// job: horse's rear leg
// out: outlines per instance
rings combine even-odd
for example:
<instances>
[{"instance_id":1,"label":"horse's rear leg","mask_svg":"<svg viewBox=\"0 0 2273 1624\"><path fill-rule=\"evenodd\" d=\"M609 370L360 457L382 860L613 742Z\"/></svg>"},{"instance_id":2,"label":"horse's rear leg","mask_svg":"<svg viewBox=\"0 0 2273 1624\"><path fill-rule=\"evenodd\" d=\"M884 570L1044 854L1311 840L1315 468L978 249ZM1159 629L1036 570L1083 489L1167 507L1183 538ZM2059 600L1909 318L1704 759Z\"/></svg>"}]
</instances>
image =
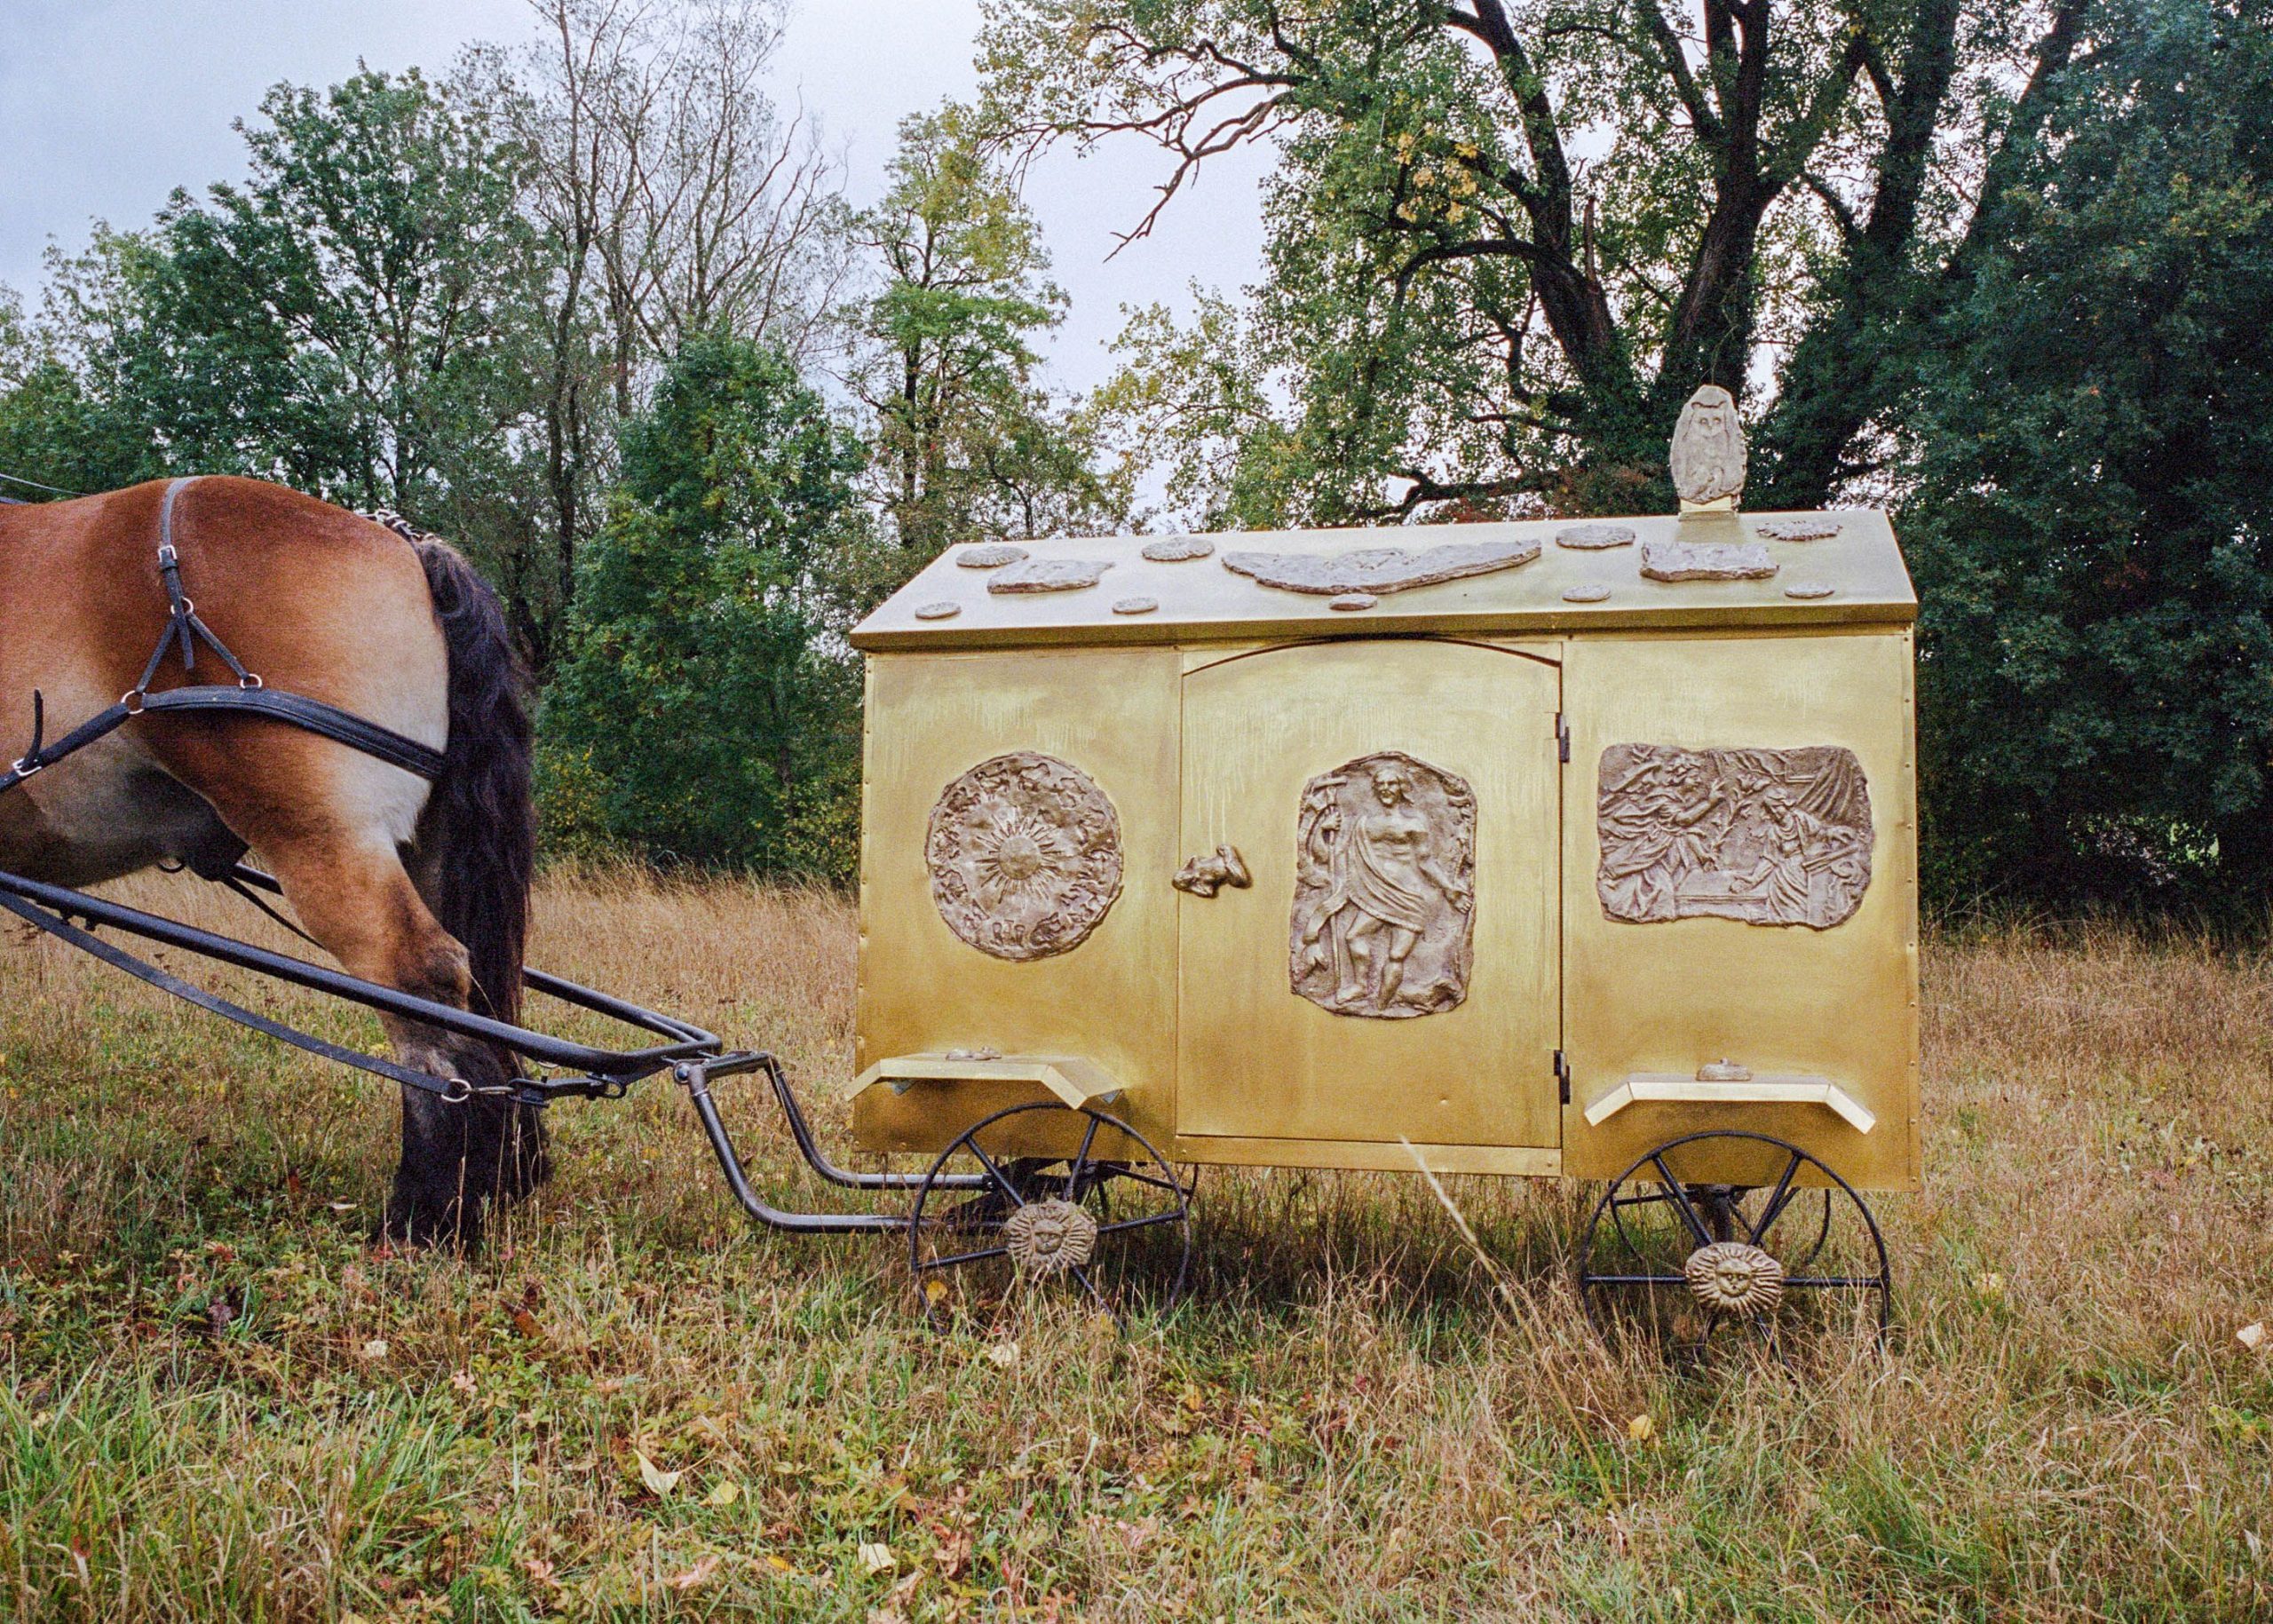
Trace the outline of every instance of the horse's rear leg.
<instances>
[{"instance_id":1,"label":"horse's rear leg","mask_svg":"<svg viewBox=\"0 0 2273 1624\"><path fill-rule=\"evenodd\" d=\"M308 931L356 976L457 1008L467 1007L471 987L467 953L436 921L392 846L314 835L262 850ZM478 1095L459 1104L408 1087L403 1089L403 1152L382 1226L384 1236L410 1242L479 1245L491 1201L524 1195L546 1176L545 1133L540 1110ZM385 1024L399 1058L416 1069L481 1087L513 1075L511 1057L494 1046L422 1025L387 1018Z\"/></svg>"}]
</instances>

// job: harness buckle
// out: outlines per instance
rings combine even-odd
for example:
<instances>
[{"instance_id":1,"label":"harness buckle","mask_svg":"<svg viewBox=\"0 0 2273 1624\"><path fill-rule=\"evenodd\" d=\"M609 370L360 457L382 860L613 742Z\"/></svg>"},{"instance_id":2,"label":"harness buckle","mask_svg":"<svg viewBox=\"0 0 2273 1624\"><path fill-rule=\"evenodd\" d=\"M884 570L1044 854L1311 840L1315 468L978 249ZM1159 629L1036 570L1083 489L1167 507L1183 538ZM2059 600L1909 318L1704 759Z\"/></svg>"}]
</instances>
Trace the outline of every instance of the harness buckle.
<instances>
[{"instance_id":1,"label":"harness buckle","mask_svg":"<svg viewBox=\"0 0 2273 1624\"><path fill-rule=\"evenodd\" d=\"M147 691L139 687L129 691L119 702L128 717L136 717L144 713Z\"/></svg>"},{"instance_id":2,"label":"harness buckle","mask_svg":"<svg viewBox=\"0 0 2273 1624\"><path fill-rule=\"evenodd\" d=\"M15 781L20 782L44 770L47 763L20 757L11 764L10 772Z\"/></svg>"},{"instance_id":3,"label":"harness buckle","mask_svg":"<svg viewBox=\"0 0 2273 1624\"><path fill-rule=\"evenodd\" d=\"M257 691L265 687L263 679L257 674L248 672L240 677L238 685L241 690L250 691Z\"/></svg>"}]
</instances>

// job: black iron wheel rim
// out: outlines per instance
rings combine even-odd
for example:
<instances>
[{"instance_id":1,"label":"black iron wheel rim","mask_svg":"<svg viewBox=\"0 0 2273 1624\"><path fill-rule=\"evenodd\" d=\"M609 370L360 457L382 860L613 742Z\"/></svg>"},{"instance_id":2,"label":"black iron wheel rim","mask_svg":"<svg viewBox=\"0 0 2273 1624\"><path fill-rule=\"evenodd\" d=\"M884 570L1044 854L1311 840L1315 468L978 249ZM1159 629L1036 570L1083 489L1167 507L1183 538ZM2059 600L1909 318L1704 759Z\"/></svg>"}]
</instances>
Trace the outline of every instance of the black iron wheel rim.
<instances>
[{"instance_id":1,"label":"black iron wheel rim","mask_svg":"<svg viewBox=\"0 0 2273 1624\"><path fill-rule=\"evenodd\" d=\"M1008 1107L967 1127L939 1153L919 1184L908 1222L910 1269L921 1309L934 1329L946 1333L967 1303L989 1303L996 1319L1039 1287L1057 1286L1084 1297L1125 1334L1133 1301L1141 1295L1152 1310L1164 1315L1182 1301L1188 1282L1192 1248L1190 1219L1192 1190L1143 1134L1112 1113L1042 1100ZM1001 1232L1013 1211L1030 1201L1065 1200L1096 1213L1097 1248L1086 1264L1045 1278L1026 1275L1012 1264ZM1024 1160L1010 1166L987 1152L986 1133L1009 1119L1036 1113L1065 1113L1085 1118L1081 1147L1073 1157ZM993 1188L943 1215L935 1198L965 1193L940 1188L938 1180L959 1155L977 1161ZM1114 1131L1144 1152L1144 1163L1093 1157L1101 1129ZM1130 1209L1116 1214L1106 1192L1120 1185ZM968 1284L960 1293L948 1282L959 1277Z\"/></svg>"},{"instance_id":2,"label":"black iron wheel rim","mask_svg":"<svg viewBox=\"0 0 2273 1624\"><path fill-rule=\"evenodd\" d=\"M1694 1352L1725 1329L1736 1327L1769 1351L1780 1351L1778 1333L1798 1297L1820 1302L1852 1297L1867 1303L1874 1336L1882 1342L1891 1320L1891 1272L1883 1237L1869 1205L1833 1168L1802 1148L1765 1134L1736 1129L1709 1129L1682 1136L1640 1155L1610 1183L1596 1203L1581 1240L1576 1279L1582 1305L1596 1332L1608 1340L1639 1323L1657 1331L1681 1321L1680 1310L1702 1326L1701 1335L1671 1340ZM1698 1304L1678 1262L1667 1265L1664 1244L1638 1241L1628 1216L1643 1207L1667 1209L1683 1242L1698 1248L1717 1240L1741 1240L1767 1251L1785 1265L1784 1302L1762 1313L1715 1311ZM1749 1142L1782 1154L1773 1184L1728 1187L1683 1184L1664 1160L1684 1146L1715 1140ZM1732 1189L1723 1228L1696 1198L1697 1190ZM1604 1269L1596 1266L1606 1232L1639 1269ZM1623 1195L1645 1169L1658 1176L1643 1194ZM1826 1181L1818 1185L1797 1182L1809 1168ZM1645 1296L1656 1299L1649 1312L1635 1313L1635 1302ZM1833 1248L1832 1272L1819 1271L1827 1248ZM1835 1218L1850 1215L1833 1247ZM1794 1211L1818 1216L1786 1226Z\"/></svg>"}]
</instances>

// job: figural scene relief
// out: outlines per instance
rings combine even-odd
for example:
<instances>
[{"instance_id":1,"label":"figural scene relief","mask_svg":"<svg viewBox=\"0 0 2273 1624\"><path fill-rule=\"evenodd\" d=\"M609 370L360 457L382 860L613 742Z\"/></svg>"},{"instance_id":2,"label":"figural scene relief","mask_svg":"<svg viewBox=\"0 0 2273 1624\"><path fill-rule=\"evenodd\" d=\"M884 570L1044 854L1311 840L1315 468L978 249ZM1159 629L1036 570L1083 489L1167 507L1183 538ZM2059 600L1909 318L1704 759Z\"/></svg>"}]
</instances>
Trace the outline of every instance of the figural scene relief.
<instances>
[{"instance_id":1,"label":"figural scene relief","mask_svg":"<svg viewBox=\"0 0 2273 1624\"><path fill-rule=\"evenodd\" d=\"M1466 997L1473 955L1475 796L1463 779L1393 750L1359 757L1309 781L1299 806L1295 882L1290 934L1290 978L1294 992L1332 1012L1362 1018L1406 1018L1450 1010Z\"/></svg>"},{"instance_id":2,"label":"figural scene relief","mask_svg":"<svg viewBox=\"0 0 2273 1624\"><path fill-rule=\"evenodd\" d=\"M1598 774L1599 899L1609 919L1652 923L1708 915L1765 925L1835 926L1855 913L1870 880L1873 834L1868 788L1859 758L1846 748L1691 749L1644 744L1617 744L1604 750Z\"/></svg>"},{"instance_id":3,"label":"figural scene relief","mask_svg":"<svg viewBox=\"0 0 2273 1624\"><path fill-rule=\"evenodd\" d=\"M946 788L931 813L925 850L935 905L950 930L968 945L997 958L1027 962L1064 953L1081 944L1104 918L1121 890L1123 853L1115 808L1091 778L1064 760L1023 750L994 757L967 771Z\"/></svg>"}]
</instances>

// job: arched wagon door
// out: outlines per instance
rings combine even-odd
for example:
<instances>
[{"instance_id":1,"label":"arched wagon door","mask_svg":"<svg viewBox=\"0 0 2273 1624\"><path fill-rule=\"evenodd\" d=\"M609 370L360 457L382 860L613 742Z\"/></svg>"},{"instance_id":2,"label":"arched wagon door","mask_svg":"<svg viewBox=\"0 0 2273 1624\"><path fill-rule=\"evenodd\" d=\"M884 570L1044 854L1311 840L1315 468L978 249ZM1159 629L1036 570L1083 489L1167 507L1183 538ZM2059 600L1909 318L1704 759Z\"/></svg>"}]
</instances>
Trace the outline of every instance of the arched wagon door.
<instances>
[{"instance_id":1,"label":"arched wagon door","mask_svg":"<svg viewBox=\"0 0 2273 1624\"><path fill-rule=\"evenodd\" d=\"M1253 883L1180 886L1179 1145L1201 1159L1411 1168L1407 1140L1444 1169L1553 1172L1561 1136L1555 1055L1560 1044L1558 667L1548 658L1451 640L1368 638L1288 646L1196 666L1184 679L1182 828L1186 853L1224 867L1218 847L1232 848Z\"/></svg>"}]
</instances>

